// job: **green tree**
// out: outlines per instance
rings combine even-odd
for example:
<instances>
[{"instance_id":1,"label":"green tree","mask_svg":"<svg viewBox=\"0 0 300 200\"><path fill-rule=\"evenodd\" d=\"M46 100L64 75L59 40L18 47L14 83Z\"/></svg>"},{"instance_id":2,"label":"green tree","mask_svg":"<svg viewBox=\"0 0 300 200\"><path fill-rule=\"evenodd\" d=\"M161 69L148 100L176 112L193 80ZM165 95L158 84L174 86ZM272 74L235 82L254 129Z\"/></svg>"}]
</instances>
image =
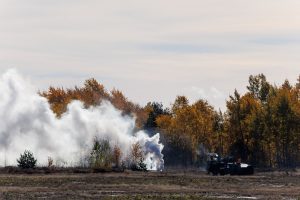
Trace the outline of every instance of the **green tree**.
<instances>
[{"instance_id":1,"label":"green tree","mask_svg":"<svg viewBox=\"0 0 300 200\"><path fill-rule=\"evenodd\" d=\"M261 74L257 75L250 75L249 80L249 86L247 86L247 88L251 94L252 94L254 98L256 98L262 101L263 102L265 102L267 98L271 87L269 83L268 83L264 74Z\"/></svg>"},{"instance_id":2,"label":"green tree","mask_svg":"<svg viewBox=\"0 0 300 200\"><path fill-rule=\"evenodd\" d=\"M169 113L168 109L164 109L162 103L154 102L149 102L145 107L145 108L148 112L148 118L143 128L151 131L155 131L156 127L157 129L157 124L156 120L158 116L163 115L168 115Z\"/></svg>"},{"instance_id":3,"label":"green tree","mask_svg":"<svg viewBox=\"0 0 300 200\"><path fill-rule=\"evenodd\" d=\"M18 167L25 169L35 168L37 160L34 158L33 153L27 150L25 150L23 154L21 154L19 159L17 159L18 165Z\"/></svg>"}]
</instances>

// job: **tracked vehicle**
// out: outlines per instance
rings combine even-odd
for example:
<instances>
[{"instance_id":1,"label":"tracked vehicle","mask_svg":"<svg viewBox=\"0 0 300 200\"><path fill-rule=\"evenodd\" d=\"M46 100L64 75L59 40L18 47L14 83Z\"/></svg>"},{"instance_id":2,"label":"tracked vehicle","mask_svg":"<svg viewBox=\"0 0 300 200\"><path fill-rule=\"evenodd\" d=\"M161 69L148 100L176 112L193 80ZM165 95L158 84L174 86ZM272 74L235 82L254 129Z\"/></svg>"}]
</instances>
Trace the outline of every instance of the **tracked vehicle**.
<instances>
[{"instance_id":1,"label":"tracked vehicle","mask_svg":"<svg viewBox=\"0 0 300 200\"><path fill-rule=\"evenodd\" d=\"M228 174L233 175L251 175L254 173L254 169L251 165L244 163L240 162L240 159L235 160L234 158L229 156L230 157L221 158L218 154L214 153L209 153L207 157L207 172L208 174L219 175L217 174L224 175Z\"/></svg>"}]
</instances>

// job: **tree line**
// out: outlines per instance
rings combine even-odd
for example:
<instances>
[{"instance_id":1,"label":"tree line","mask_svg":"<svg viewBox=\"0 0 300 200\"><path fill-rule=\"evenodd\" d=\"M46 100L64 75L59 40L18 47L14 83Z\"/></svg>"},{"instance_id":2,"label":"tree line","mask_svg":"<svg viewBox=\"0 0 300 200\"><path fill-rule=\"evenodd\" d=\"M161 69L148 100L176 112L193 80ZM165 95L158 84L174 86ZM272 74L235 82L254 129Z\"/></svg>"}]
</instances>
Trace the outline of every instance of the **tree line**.
<instances>
[{"instance_id":1,"label":"tree line","mask_svg":"<svg viewBox=\"0 0 300 200\"><path fill-rule=\"evenodd\" d=\"M51 108L58 118L65 112L69 103L73 100L79 100L83 102L86 108L98 105L104 100L110 101L116 108L122 111L124 115L132 115L137 119L136 129L145 129L150 134L161 132L162 141L165 146L163 152L166 166L176 165L187 166L200 166L205 160L205 153L214 152L224 155L230 155L237 159L250 163L257 167L286 168L298 167L300 163L300 75L295 85L291 85L287 79L282 85L269 84L264 74L250 75L246 94L241 94L236 90L227 98L225 111L216 110L209 102L203 99L190 103L187 97L178 95L170 107L164 107L163 103L150 102L144 107L132 102L119 90L107 91L104 86L94 79L85 80L84 86L67 89L50 87L48 91L40 92L40 95L47 98Z\"/></svg>"},{"instance_id":2,"label":"tree line","mask_svg":"<svg viewBox=\"0 0 300 200\"><path fill-rule=\"evenodd\" d=\"M93 142L93 146L91 150L89 155L84 158L84 162L74 167L83 167L89 169L91 169L95 172L104 172L115 171L120 172L126 169L130 169L134 171L148 171L147 167L145 163L145 156L141 146L138 142L132 144L131 146L129 155L122 159L122 152L119 146L116 145L112 146L109 140L95 138ZM33 169L37 167L37 161L31 151L25 150L23 154L20 154L19 160L17 158L18 167L22 169ZM62 167L59 165L54 165L54 161L52 157L48 157L48 161L47 170L55 171L55 167Z\"/></svg>"}]
</instances>

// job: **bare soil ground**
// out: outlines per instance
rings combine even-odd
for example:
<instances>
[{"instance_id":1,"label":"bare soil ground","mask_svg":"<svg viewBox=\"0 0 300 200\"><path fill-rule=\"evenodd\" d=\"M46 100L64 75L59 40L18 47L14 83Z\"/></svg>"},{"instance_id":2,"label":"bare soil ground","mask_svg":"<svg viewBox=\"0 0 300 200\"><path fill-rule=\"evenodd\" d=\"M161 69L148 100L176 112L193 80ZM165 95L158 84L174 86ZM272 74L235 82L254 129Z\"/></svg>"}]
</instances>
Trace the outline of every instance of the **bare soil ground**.
<instances>
[{"instance_id":1,"label":"bare soil ground","mask_svg":"<svg viewBox=\"0 0 300 200\"><path fill-rule=\"evenodd\" d=\"M164 172L134 172L112 173L88 173L84 174L66 173L40 174L0 174L0 199L106 199L176 199L300 199L300 172L273 172L257 173L251 176L212 176L196 170L182 171L173 170Z\"/></svg>"}]
</instances>

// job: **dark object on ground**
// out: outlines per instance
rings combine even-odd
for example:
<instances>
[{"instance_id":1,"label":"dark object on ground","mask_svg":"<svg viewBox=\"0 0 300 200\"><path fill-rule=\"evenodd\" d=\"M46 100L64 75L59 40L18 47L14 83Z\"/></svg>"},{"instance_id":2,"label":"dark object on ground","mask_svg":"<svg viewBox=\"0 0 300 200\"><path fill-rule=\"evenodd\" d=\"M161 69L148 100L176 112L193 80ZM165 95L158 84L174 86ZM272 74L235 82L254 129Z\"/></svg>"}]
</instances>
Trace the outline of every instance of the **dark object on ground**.
<instances>
[{"instance_id":1,"label":"dark object on ground","mask_svg":"<svg viewBox=\"0 0 300 200\"><path fill-rule=\"evenodd\" d=\"M91 173L92 171L92 169L88 168L75 168L71 171L74 173L77 173L82 174Z\"/></svg>"},{"instance_id":2,"label":"dark object on ground","mask_svg":"<svg viewBox=\"0 0 300 200\"><path fill-rule=\"evenodd\" d=\"M136 165L132 165L130 169L133 171L140 171L147 172L148 170L144 168L140 168L140 167Z\"/></svg>"},{"instance_id":3,"label":"dark object on ground","mask_svg":"<svg viewBox=\"0 0 300 200\"><path fill-rule=\"evenodd\" d=\"M108 168L95 168L91 171L94 173L103 173L112 172L112 169Z\"/></svg>"},{"instance_id":4,"label":"dark object on ground","mask_svg":"<svg viewBox=\"0 0 300 200\"><path fill-rule=\"evenodd\" d=\"M141 161L137 164L132 164L131 166L131 170L134 171L142 171L147 172L148 171L147 168L146 164L142 161Z\"/></svg>"},{"instance_id":5,"label":"dark object on ground","mask_svg":"<svg viewBox=\"0 0 300 200\"><path fill-rule=\"evenodd\" d=\"M231 157L221 158L218 154L214 153L210 153L208 156L207 165L207 171L208 173L212 173L214 175L219 175L217 174L224 175L228 174L233 175L250 175L254 174L254 170L253 166L250 165L245 163L237 162Z\"/></svg>"},{"instance_id":6,"label":"dark object on ground","mask_svg":"<svg viewBox=\"0 0 300 200\"><path fill-rule=\"evenodd\" d=\"M120 172L120 173L125 171L125 168L121 167L113 167L112 170L114 172Z\"/></svg>"}]
</instances>

